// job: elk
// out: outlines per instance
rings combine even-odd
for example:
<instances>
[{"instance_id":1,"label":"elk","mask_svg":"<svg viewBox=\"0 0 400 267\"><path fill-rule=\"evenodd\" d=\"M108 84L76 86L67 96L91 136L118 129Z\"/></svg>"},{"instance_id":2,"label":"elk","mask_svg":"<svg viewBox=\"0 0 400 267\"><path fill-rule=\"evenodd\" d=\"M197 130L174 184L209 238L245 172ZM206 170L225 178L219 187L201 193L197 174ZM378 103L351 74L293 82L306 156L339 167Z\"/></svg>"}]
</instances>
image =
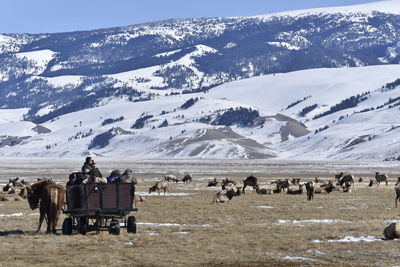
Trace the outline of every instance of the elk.
<instances>
[{"instance_id":1,"label":"elk","mask_svg":"<svg viewBox=\"0 0 400 267\"><path fill-rule=\"evenodd\" d=\"M400 181L398 177L398 180L395 186L395 195L396 193L395 202L395 206L397 209L397 201L400 200Z\"/></svg>"},{"instance_id":2,"label":"elk","mask_svg":"<svg viewBox=\"0 0 400 267\"><path fill-rule=\"evenodd\" d=\"M219 183L215 177L213 180L208 181L208 185L206 186L210 187L214 187L218 186Z\"/></svg>"},{"instance_id":3,"label":"elk","mask_svg":"<svg viewBox=\"0 0 400 267\"><path fill-rule=\"evenodd\" d=\"M261 194L267 195L268 194L272 194L274 193L273 190L265 188L260 188L257 184L255 187L256 193Z\"/></svg>"},{"instance_id":4,"label":"elk","mask_svg":"<svg viewBox=\"0 0 400 267\"><path fill-rule=\"evenodd\" d=\"M388 176L385 174L381 174L378 172L376 172L375 177L377 184L378 185L380 185L380 182L384 181L385 183L386 181L386 186L388 186Z\"/></svg>"},{"instance_id":5,"label":"elk","mask_svg":"<svg viewBox=\"0 0 400 267\"><path fill-rule=\"evenodd\" d=\"M164 178L164 180L170 182L170 181L178 183L179 181L179 179L174 175L165 175Z\"/></svg>"},{"instance_id":6,"label":"elk","mask_svg":"<svg viewBox=\"0 0 400 267\"><path fill-rule=\"evenodd\" d=\"M192 181L192 176L190 174L186 174L186 176L185 174L182 180L182 182L187 183L191 183Z\"/></svg>"},{"instance_id":7,"label":"elk","mask_svg":"<svg viewBox=\"0 0 400 267\"><path fill-rule=\"evenodd\" d=\"M297 190L292 190L288 189L287 194L302 194L303 192L303 185L299 185L299 189Z\"/></svg>"},{"instance_id":8,"label":"elk","mask_svg":"<svg viewBox=\"0 0 400 267\"><path fill-rule=\"evenodd\" d=\"M165 195L167 190L169 192L168 186L168 182L166 181L158 181L157 183L150 188L149 189L149 193L150 195L152 191L153 192L158 191L158 195L160 195L160 190L163 190L164 191L164 195Z\"/></svg>"},{"instance_id":9,"label":"elk","mask_svg":"<svg viewBox=\"0 0 400 267\"><path fill-rule=\"evenodd\" d=\"M235 190L231 189L229 190L227 190L217 193L213 200L213 203L225 203L230 201L236 194Z\"/></svg>"},{"instance_id":10,"label":"elk","mask_svg":"<svg viewBox=\"0 0 400 267\"><path fill-rule=\"evenodd\" d=\"M310 181L305 184L307 193L307 200L310 201L314 199L314 197L315 183L312 181Z\"/></svg>"},{"instance_id":11,"label":"elk","mask_svg":"<svg viewBox=\"0 0 400 267\"><path fill-rule=\"evenodd\" d=\"M249 176L243 181L244 185L242 189L242 193L244 194L245 193L245 189L247 186L251 186L255 189L256 186L258 186L257 180L258 180L255 176L251 175Z\"/></svg>"}]
</instances>

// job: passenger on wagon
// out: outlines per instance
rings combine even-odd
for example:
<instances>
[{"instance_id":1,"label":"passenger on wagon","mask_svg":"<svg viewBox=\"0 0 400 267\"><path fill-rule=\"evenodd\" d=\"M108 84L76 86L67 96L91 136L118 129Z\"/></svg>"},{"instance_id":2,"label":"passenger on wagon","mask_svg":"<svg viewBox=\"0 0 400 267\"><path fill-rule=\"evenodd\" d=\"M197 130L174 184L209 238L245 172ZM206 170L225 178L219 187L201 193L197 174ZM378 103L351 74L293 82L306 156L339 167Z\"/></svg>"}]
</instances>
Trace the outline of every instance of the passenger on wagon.
<instances>
[{"instance_id":1,"label":"passenger on wagon","mask_svg":"<svg viewBox=\"0 0 400 267\"><path fill-rule=\"evenodd\" d=\"M87 176L86 175L90 176L90 172L91 172L93 168L94 162L91 157L86 157L86 159L82 167L81 171L83 176Z\"/></svg>"}]
</instances>

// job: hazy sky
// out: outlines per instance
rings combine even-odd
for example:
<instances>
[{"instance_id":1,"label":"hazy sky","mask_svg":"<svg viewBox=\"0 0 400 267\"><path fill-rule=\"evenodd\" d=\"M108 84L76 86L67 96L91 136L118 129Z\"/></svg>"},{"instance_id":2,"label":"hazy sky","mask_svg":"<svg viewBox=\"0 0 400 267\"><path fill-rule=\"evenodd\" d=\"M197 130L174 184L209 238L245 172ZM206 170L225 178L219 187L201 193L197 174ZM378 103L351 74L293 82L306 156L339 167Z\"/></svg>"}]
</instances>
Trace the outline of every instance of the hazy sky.
<instances>
[{"instance_id":1,"label":"hazy sky","mask_svg":"<svg viewBox=\"0 0 400 267\"><path fill-rule=\"evenodd\" d=\"M357 4L377 1L375 0L193 0L68 0L7 0L1 1L0 24L0 33L40 33L95 29L116 26L121 26L167 19L176 18L241 16L265 14L283 11L309 8Z\"/></svg>"}]
</instances>

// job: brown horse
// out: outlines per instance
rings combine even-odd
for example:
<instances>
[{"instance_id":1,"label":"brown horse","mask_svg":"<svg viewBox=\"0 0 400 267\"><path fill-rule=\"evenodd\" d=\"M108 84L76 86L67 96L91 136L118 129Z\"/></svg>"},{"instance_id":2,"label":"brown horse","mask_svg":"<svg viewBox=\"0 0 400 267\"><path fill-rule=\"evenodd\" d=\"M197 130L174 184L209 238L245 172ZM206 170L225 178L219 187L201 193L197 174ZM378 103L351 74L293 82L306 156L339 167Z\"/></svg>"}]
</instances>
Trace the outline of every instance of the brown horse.
<instances>
[{"instance_id":1,"label":"brown horse","mask_svg":"<svg viewBox=\"0 0 400 267\"><path fill-rule=\"evenodd\" d=\"M33 184L27 188L28 194L28 201L31 209L33 210L39 207L40 211L39 225L36 232L40 232L41 226L44 219L46 219L47 225L47 229L46 233L56 233L56 228L61 210L64 204L65 194L64 188L56 184L51 180L44 179Z\"/></svg>"}]
</instances>

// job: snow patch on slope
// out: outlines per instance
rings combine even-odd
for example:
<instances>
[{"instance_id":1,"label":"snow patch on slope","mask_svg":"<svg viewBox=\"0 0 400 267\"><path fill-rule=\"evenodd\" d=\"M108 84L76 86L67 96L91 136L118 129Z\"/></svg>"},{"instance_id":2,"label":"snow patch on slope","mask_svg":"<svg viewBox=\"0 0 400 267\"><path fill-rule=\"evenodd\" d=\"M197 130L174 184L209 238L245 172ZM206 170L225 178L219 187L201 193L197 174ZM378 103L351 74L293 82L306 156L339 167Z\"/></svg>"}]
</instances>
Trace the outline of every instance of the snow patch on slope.
<instances>
[{"instance_id":1,"label":"snow patch on slope","mask_svg":"<svg viewBox=\"0 0 400 267\"><path fill-rule=\"evenodd\" d=\"M49 62L54 58L57 53L47 49L43 50L33 51L30 52L16 53L15 56L20 59L28 60L29 61L34 62L37 69L37 73L41 73L42 72L46 69Z\"/></svg>"},{"instance_id":2,"label":"snow patch on slope","mask_svg":"<svg viewBox=\"0 0 400 267\"><path fill-rule=\"evenodd\" d=\"M268 20L272 18L283 16L299 17L312 15L331 14L345 14L349 15L354 14L371 14L377 12L392 14L400 14L400 0L386 0L356 5L344 6L333 7L319 8L299 10L289 11L276 13L265 15L254 16L252 17L264 20Z\"/></svg>"}]
</instances>

